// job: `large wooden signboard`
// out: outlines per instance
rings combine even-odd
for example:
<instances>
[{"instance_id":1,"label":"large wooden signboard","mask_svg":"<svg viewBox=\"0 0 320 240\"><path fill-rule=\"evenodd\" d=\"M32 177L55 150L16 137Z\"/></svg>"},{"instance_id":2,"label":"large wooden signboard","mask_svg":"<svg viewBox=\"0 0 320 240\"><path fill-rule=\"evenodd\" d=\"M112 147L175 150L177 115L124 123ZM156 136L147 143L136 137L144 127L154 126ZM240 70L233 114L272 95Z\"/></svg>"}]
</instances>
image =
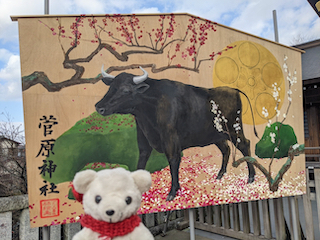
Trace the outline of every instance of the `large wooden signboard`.
<instances>
[{"instance_id":1,"label":"large wooden signboard","mask_svg":"<svg viewBox=\"0 0 320 240\"><path fill-rule=\"evenodd\" d=\"M12 17L19 22L23 95L25 121L27 162L31 225L35 227L75 222L83 212L81 204L75 201L70 190L75 173L87 168L98 170L106 168L123 167L132 171L138 168L145 168L152 173L153 186L144 196L139 213L146 213L296 195L306 193L305 176L301 68L301 51L249 35L188 14L159 15L51 16Z\"/></svg>"}]
</instances>

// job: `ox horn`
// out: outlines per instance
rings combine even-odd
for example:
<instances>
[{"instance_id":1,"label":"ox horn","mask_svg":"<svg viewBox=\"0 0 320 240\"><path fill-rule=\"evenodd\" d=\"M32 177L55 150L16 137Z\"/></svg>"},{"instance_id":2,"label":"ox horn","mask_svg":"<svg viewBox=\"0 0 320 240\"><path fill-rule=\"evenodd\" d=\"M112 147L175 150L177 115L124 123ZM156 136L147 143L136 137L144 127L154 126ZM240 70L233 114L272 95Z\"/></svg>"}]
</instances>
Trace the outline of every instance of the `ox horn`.
<instances>
[{"instance_id":1,"label":"ox horn","mask_svg":"<svg viewBox=\"0 0 320 240\"><path fill-rule=\"evenodd\" d=\"M102 65L101 72L102 76L105 78L110 78L114 79L116 77L114 76L109 74L104 71L104 65Z\"/></svg>"},{"instance_id":2,"label":"ox horn","mask_svg":"<svg viewBox=\"0 0 320 240\"><path fill-rule=\"evenodd\" d=\"M139 76L137 76L133 77L133 82L136 84L142 83L144 81L148 78L148 72L145 70L140 66L139 67L144 73L143 75Z\"/></svg>"}]
</instances>

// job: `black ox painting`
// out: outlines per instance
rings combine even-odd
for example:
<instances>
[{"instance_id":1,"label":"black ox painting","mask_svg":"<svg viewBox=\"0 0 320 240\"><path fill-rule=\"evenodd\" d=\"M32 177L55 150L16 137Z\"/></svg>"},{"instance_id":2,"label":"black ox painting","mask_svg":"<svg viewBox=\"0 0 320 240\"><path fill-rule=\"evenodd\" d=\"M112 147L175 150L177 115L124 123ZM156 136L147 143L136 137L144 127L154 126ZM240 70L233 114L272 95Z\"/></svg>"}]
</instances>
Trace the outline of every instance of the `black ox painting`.
<instances>
[{"instance_id":1,"label":"black ox painting","mask_svg":"<svg viewBox=\"0 0 320 240\"><path fill-rule=\"evenodd\" d=\"M99 170L120 167L130 170L145 169L152 174L152 187L143 196L140 214L281 197L305 194L305 173L301 67L301 51L250 35L195 16L184 14L149 15L101 15L12 17L19 22L23 95L25 120L30 212L30 220L33 227L53 225L76 222L83 213L81 204L75 200L71 190L73 177L77 172L87 169Z\"/></svg>"}]
</instances>

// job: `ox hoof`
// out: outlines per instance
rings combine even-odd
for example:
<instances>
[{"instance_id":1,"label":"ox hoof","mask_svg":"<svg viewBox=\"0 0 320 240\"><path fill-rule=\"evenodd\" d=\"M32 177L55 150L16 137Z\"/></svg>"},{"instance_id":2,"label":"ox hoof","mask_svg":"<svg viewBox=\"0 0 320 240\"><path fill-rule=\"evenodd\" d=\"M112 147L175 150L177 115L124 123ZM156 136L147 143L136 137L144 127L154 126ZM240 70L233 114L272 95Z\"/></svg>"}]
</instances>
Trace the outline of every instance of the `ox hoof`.
<instances>
[{"instance_id":1,"label":"ox hoof","mask_svg":"<svg viewBox=\"0 0 320 240\"><path fill-rule=\"evenodd\" d=\"M180 184L176 189L176 187L172 187L171 190L168 195L166 201L170 201L174 200L175 197L177 192L180 188Z\"/></svg>"},{"instance_id":2,"label":"ox hoof","mask_svg":"<svg viewBox=\"0 0 320 240\"><path fill-rule=\"evenodd\" d=\"M226 172L219 172L217 177L216 178L217 180L221 180L223 176L225 173Z\"/></svg>"},{"instance_id":3,"label":"ox hoof","mask_svg":"<svg viewBox=\"0 0 320 240\"><path fill-rule=\"evenodd\" d=\"M172 201L175 197L176 196L168 195L167 199L165 200L168 201Z\"/></svg>"},{"instance_id":4,"label":"ox hoof","mask_svg":"<svg viewBox=\"0 0 320 240\"><path fill-rule=\"evenodd\" d=\"M254 175L253 177L249 177L248 180L248 184L253 183L255 179L254 180Z\"/></svg>"}]
</instances>

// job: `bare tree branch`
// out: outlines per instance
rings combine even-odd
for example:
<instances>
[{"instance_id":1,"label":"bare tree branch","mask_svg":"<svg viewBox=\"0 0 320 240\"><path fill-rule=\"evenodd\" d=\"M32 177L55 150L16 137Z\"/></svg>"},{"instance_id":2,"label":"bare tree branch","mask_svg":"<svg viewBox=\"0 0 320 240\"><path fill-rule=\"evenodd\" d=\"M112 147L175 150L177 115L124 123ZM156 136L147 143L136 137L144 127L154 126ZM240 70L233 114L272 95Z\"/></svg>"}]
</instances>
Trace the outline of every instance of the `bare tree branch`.
<instances>
[{"instance_id":1,"label":"bare tree branch","mask_svg":"<svg viewBox=\"0 0 320 240\"><path fill-rule=\"evenodd\" d=\"M6 186L1 188L0 189L0 196L9 196L19 194L27 194L26 164L23 148L19 150L19 145L24 144L24 139L22 127L21 125L16 126L13 122L13 118L9 115L11 114L4 112L6 113L0 113L0 176L1 174L0 182L0 186Z\"/></svg>"}]
</instances>

